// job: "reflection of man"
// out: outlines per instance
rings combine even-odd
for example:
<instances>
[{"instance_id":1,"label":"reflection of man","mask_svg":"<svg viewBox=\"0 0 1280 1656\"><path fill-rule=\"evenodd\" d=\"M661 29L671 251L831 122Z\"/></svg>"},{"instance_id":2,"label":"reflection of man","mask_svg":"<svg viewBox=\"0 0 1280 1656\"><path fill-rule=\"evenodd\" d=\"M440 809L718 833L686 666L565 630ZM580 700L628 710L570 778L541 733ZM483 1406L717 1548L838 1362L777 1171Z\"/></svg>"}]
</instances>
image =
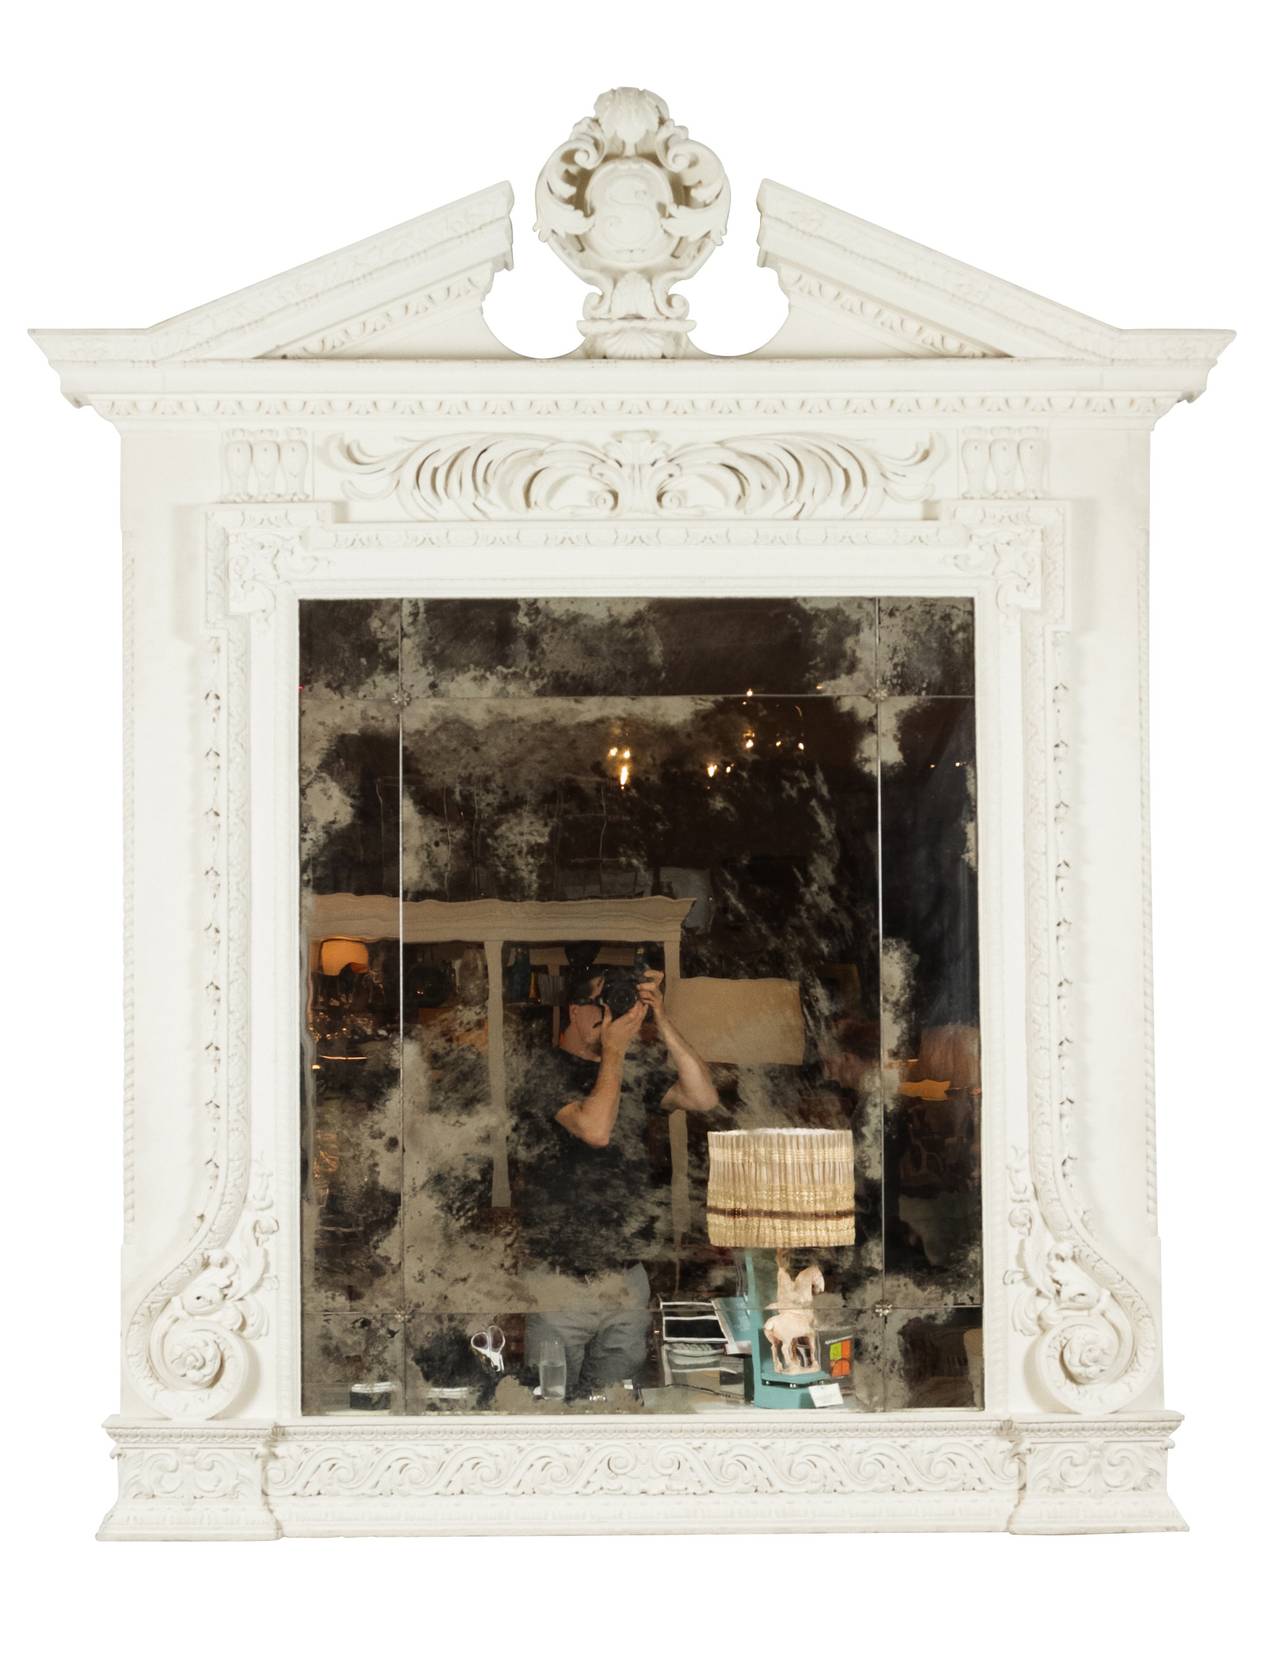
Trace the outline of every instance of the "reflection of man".
<instances>
[{"instance_id":1,"label":"reflection of man","mask_svg":"<svg viewBox=\"0 0 1280 1656\"><path fill-rule=\"evenodd\" d=\"M564 1345L569 1394L636 1376L647 1351L649 1284L642 1260L664 1250L669 1234L670 1185L656 1178L647 1139L662 1110L708 1111L719 1101L707 1067L671 1024L661 995L662 973L650 970L636 986L638 1000L630 1010L614 1018L600 1000L604 973L571 982L566 1026L557 1048L545 1048L532 1061L517 1104L518 1191L523 1247L530 1263L545 1268L537 1280L539 1311L526 1319L526 1344L533 1362L543 1341L557 1337ZM658 1041L634 1048L642 1023L650 1015Z\"/></svg>"}]
</instances>

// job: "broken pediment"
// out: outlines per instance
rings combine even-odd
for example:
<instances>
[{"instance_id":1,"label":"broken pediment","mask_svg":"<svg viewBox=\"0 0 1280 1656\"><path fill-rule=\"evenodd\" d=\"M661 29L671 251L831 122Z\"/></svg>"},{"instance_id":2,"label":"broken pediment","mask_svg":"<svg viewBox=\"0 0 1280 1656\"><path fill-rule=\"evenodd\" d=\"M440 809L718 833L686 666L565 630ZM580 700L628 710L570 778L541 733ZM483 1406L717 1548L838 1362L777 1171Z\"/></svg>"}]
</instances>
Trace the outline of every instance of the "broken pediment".
<instances>
[{"instance_id":1,"label":"broken pediment","mask_svg":"<svg viewBox=\"0 0 1280 1656\"><path fill-rule=\"evenodd\" d=\"M782 329L749 357L757 361L950 359L975 363L1008 361L1189 370L1184 394L1193 395L1232 334L1225 330L1136 330L1111 327L782 185L766 180L758 195L760 262L776 273L791 308ZM56 367L67 369L313 361L515 360L484 321L483 304L496 273L511 266L511 187L504 182L146 330L34 330L34 337ZM606 91L543 166L535 191L538 235L590 288L579 326L584 341L571 356L630 360L707 359L694 343L688 301L672 289L699 269L723 238L729 210L729 183L714 152L673 122L661 98L634 87Z\"/></svg>"},{"instance_id":2,"label":"broken pediment","mask_svg":"<svg viewBox=\"0 0 1280 1656\"><path fill-rule=\"evenodd\" d=\"M510 356L484 325L481 306L496 272L511 267L511 187L504 182L144 330L33 330L33 336L54 364L83 362L149 364L320 358L412 359Z\"/></svg>"},{"instance_id":3,"label":"broken pediment","mask_svg":"<svg viewBox=\"0 0 1280 1656\"><path fill-rule=\"evenodd\" d=\"M788 321L760 355L775 356L1014 358L1107 363L1212 362L1234 335L1228 330L1139 330L1115 328L768 179L758 195L760 263L774 270L791 306Z\"/></svg>"}]
</instances>

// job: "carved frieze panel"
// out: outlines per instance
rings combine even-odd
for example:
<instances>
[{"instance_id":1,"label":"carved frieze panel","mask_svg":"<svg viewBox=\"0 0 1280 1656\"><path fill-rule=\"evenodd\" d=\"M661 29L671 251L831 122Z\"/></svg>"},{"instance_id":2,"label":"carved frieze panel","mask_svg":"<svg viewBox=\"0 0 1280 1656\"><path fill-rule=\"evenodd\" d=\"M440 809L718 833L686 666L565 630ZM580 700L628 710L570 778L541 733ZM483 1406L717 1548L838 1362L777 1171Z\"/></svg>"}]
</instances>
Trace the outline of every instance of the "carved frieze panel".
<instances>
[{"instance_id":1,"label":"carved frieze panel","mask_svg":"<svg viewBox=\"0 0 1280 1656\"><path fill-rule=\"evenodd\" d=\"M536 435L448 435L373 454L357 439L331 443L327 458L342 473L355 474L345 486L350 497L366 500L395 499L409 516L433 519L473 519L533 517L754 517L850 519L877 515L892 505L916 504L928 498L935 474L948 449L936 434L883 443L804 433L754 436L680 444L649 430L633 430L594 441L555 440Z\"/></svg>"}]
</instances>

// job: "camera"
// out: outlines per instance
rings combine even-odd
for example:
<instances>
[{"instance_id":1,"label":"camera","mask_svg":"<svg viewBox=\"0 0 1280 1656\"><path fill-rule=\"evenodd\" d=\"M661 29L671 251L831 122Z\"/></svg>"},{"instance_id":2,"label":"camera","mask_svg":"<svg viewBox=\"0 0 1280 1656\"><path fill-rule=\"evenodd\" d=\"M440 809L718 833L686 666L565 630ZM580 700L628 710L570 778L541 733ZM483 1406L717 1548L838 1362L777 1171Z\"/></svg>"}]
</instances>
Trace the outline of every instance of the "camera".
<instances>
[{"instance_id":1,"label":"camera","mask_svg":"<svg viewBox=\"0 0 1280 1656\"><path fill-rule=\"evenodd\" d=\"M605 970L604 979L598 999L599 1004L606 1009L613 1018L621 1017L631 1010L638 1000L638 986L645 980L646 970L642 965L633 968L619 967L610 967Z\"/></svg>"}]
</instances>

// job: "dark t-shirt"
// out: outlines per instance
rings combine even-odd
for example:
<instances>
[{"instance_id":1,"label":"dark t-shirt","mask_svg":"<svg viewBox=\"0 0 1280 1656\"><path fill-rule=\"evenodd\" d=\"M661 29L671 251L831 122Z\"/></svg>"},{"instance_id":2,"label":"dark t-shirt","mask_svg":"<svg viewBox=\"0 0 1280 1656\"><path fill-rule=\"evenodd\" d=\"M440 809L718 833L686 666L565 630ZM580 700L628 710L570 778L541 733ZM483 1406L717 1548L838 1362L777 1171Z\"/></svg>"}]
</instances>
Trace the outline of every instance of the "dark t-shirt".
<instances>
[{"instance_id":1,"label":"dark t-shirt","mask_svg":"<svg viewBox=\"0 0 1280 1656\"><path fill-rule=\"evenodd\" d=\"M550 1046L536 1049L514 1094L512 1109L515 1192L523 1254L531 1262L585 1274L625 1268L670 1249L670 1170L667 1116L659 1104L676 1079L657 1052L643 1047L625 1057L618 1114L608 1147L590 1147L554 1119L566 1103L587 1098L598 1081L599 1064Z\"/></svg>"}]
</instances>

